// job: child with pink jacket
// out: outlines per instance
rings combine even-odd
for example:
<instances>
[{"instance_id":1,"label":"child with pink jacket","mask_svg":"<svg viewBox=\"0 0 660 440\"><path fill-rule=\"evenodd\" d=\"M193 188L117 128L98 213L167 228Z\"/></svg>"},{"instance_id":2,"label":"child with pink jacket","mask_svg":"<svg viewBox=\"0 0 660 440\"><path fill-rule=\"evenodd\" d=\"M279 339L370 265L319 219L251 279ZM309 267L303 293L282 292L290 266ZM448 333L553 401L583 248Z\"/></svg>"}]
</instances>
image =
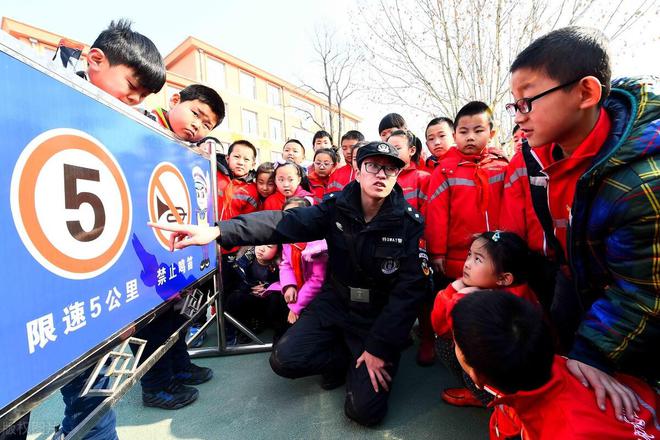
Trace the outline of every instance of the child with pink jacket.
<instances>
[{"instance_id":1,"label":"child with pink jacket","mask_svg":"<svg viewBox=\"0 0 660 440\"><path fill-rule=\"evenodd\" d=\"M324 239L307 243L284 244L282 248L282 258L279 266L280 276L280 284L284 298L290 310L287 321L291 324L295 322L302 311L320 291L324 280L327 261L327 244ZM283 210L299 207L310 206L309 200L301 197L292 197L286 203Z\"/></svg>"}]
</instances>

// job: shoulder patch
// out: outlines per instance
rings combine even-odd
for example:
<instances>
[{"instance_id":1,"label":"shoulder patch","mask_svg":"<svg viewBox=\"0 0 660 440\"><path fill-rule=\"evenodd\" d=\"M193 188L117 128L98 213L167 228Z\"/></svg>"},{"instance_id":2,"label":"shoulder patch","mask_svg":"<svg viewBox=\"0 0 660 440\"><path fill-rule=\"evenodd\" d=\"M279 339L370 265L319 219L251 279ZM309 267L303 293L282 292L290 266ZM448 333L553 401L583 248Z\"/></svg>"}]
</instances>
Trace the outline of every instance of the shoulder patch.
<instances>
[{"instance_id":1,"label":"shoulder patch","mask_svg":"<svg viewBox=\"0 0 660 440\"><path fill-rule=\"evenodd\" d=\"M337 197L340 192L332 192L324 195L321 201L322 203L325 202L337 200Z\"/></svg>"},{"instance_id":2,"label":"shoulder patch","mask_svg":"<svg viewBox=\"0 0 660 440\"><path fill-rule=\"evenodd\" d=\"M421 213L411 206L406 206L404 210L408 216L412 218L415 222L420 223L420 224L424 222L424 219Z\"/></svg>"}]
</instances>

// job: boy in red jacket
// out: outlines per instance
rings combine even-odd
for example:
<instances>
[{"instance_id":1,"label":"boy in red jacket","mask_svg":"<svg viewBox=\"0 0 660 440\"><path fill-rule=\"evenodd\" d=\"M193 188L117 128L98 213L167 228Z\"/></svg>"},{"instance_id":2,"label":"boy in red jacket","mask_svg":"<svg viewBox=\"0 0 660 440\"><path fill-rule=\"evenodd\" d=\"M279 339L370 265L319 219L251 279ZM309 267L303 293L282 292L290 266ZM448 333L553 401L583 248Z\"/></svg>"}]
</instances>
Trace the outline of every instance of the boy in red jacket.
<instances>
[{"instance_id":1,"label":"boy in red jacket","mask_svg":"<svg viewBox=\"0 0 660 440\"><path fill-rule=\"evenodd\" d=\"M448 151L454 146L454 123L450 118L444 117L438 117L431 120L428 124L425 133L427 148L431 154L426 160L426 169L432 171L437 165L439 160L443 158Z\"/></svg>"},{"instance_id":2,"label":"boy in red jacket","mask_svg":"<svg viewBox=\"0 0 660 440\"><path fill-rule=\"evenodd\" d=\"M174 94L170 99L170 111L158 107L152 111L160 125L173 132L176 137L186 142L198 142L208 135L225 117L225 108L223 100L217 92L211 88L200 84L193 84Z\"/></svg>"},{"instance_id":3,"label":"boy in red jacket","mask_svg":"<svg viewBox=\"0 0 660 440\"><path fill-rule=\"evenodd\" d=\"M181 408L195 401L198 396L198 390L192 386L206 382L213 377L213 370L191 363L184 338L180 338L170 350L158 360L150 370L141 379L143 405L173 410ZM225 116L225 108L223 100L215 90L203 85L195 84L187 87L170 98L170 111L159 108L152 111L160 125L173 132L176 137L187 142L198 142L208 135L211 130L221 123ZM148 342L143 353L145 358L153 353L178 328L182 325L182 316L171 307L136 334Z\"/></svg>"},{"instance_id":4,"label":"boy in red jacket","mask_svg":"<svg viewBox=\"0 0 660 440\"><path fill-rule=\"evenodd\" d=\"M596 403L595 393L573 376L566 366L566 359L555 354L552 334L539 308L509 293L498 291L481 291L470 294L458 301L451 313L458 360L464 370L477 385L493 393L496 397L493 403L495 408L491 421L491 439L503 438L514 433L508 423L505 431L500 428L500 420L517 420L520 424L520 436L523 440L570 439L649 439L660 437L660 430L657 413L660 402L660 394L643 381L631 376L618 375L618 379L637 398L637 406L632 416L615 414L612 404L600 410ZM502 417L505 411L508 419Z\"/></svg>"},{"instance_id":5,"label":"boy in red jacket","mask_svg":"<svg viewBox=\"0 0 660 440\"><path fill-rule=\"evenodd\" d=\"M341 149L343 157L344 157L345 165L335 170L330 177L328 185L328 192L340 191L349 183L355 179L355 168L353 162L353 151L356 144L365 140L364 135L360 132L356 130L352 130L345 133L341 139Z\"/></svg>"},{"instance_id":6,"label":"boy in red jacket","mask_svg":"<svg viewBox=\"0 0 660 440\"><path fill-rule=\"evenodd\" d=\"M426 229L424 234L428 244L428 248L435 270L451 279L460 278L473 234L497 229L499 224L499 212L505 168L507 164L506 159L488 152L487 145L494 135L491 110L484 102L474 101L467 104L458 112L455 122L456 131L455 136L456 148L449 150L434 170L428 189L430 196L426 209Z\"/></svg>"},{"instance_id":7,"label":"boy in red jacket","mask_svg":"<svg viewBox=\"0 0 660 440\"><path fill-rule=\"evenodd\" d=\"M220 220L226 220L242 214L246 214L257 210L258 206L259 195L255 183L254 167L256 160L256 148L248 140L238 140L230 144L225 161L219 159L217 176L218 182L218 207Z\"/></svg>"}]
</instances>

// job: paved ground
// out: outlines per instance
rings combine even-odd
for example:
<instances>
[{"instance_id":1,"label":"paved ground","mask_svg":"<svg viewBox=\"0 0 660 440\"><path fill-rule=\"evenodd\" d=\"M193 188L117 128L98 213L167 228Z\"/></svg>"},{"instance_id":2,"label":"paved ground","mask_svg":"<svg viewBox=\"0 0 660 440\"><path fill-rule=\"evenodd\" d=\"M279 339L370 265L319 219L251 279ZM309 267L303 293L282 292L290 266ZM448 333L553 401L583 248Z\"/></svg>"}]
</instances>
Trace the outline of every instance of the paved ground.
<instances>
[{"instance_id":1,"label":"paved ground","mask_svg":"<svg viewBox=\"0 0 660 440\"><path fill-rule=\"evenodd\" d=\"M319 386L319 377L313 377L293 381L278 377L270 370L265 353L194 360L200 365L213 368L215 372L214 380L200 386L200 399L193 404L177 411L168 411L142 407L139 387L134 387L116 407L119 437L123 440L132 439L148 440L155 439L251 439L415 439L487 439L488 412L475 408L453 408L441 402L439 395L443 387L454 385L454 380L442 366L419 368L414 361L415 347L405 351L390 401L390 411L384 423L376 428L364 428L346 419L342 412L343 388L324 392ZM58 392L36 410L32 416L29 440L49 440L54 426L59 423L63 410L61 398Z\"/></svg>"}]
</instances>

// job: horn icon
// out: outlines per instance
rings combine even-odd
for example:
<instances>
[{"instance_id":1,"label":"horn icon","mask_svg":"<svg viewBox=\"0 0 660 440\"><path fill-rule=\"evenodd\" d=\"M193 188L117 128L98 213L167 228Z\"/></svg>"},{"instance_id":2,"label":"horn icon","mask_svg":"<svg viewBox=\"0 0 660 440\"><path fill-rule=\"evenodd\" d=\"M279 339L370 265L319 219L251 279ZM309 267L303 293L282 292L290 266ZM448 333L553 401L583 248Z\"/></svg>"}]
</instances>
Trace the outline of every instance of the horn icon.
<instances>
[{"instance_id":1,"label":"horn icon","mask_svg":"<svg viewBox=\"0 0 660 440\"><path fill-rule=\"evenodd\" d=\"M163 214L169 211L170 211L170 209L167 204L162 201L160 197L156 196L157 202L157 218L161 218Z\"/></svg>"}]
</instances>

